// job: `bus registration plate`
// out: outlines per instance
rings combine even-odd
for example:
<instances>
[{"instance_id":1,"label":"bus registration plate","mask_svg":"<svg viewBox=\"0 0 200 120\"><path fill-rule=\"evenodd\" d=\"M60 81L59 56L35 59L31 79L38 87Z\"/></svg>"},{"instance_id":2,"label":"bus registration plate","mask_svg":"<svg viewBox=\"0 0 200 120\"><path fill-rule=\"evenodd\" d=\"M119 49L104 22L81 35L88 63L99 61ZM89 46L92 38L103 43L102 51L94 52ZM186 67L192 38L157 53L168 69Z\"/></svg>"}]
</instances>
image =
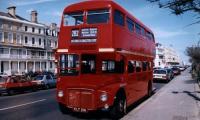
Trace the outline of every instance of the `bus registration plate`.
<instances>
[{"instance_id":1,"label":"bus registration plate","mask_svg":"<svg viewBox=\"0 0 200 120\"><path fill-rule=\"evenodd\" d=\"M87 109L83 108L73 108L74 111L79 112L88 112Z\"/></svg>"}]
</instances>

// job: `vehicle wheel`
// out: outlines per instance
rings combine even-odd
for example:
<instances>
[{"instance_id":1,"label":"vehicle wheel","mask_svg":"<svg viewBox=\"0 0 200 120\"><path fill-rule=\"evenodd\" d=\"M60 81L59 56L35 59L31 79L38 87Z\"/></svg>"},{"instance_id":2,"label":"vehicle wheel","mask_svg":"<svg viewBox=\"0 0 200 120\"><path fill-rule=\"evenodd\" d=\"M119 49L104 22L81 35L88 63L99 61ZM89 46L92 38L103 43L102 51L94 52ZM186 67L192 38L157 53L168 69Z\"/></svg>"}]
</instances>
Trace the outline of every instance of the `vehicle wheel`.
<instances>
[{"instance_id":1,"label":"vehicle wheel","mask_svg":"<svg viewBox=\"0 0 200 120\"><path fill-rule=\"evenodd\" d=\"M151 97L153 92L152 87L152 85L150 81L148 84L148 90L147 97Z\"/></svg>"},{"instance_id":2,"label":"vehicle wheel","mask_svg":"<svg viewBox=\"0 0 200 120\"><path fill-rule=\"evenodd\" d=\"M32 90L34 92L38 91L37 90L37 87L33 87Z\"/></svg>"},{"instance_id":3,"label":"vehicle wheel","mask_svg":"<svg viewBox=\"0 0 200 120\"><path fill-rule=\"evenodd\" d=\"M45 84L45 89L49 89L50 88L48 84L46 86Z\"/></svg>"},{"instance_id":4,"label":"vehicle wheel","mask_svg":"<svg viewBox=\"0 0 200 120\"><path fill-rule=\"evenodd\" d=\"M68 114L70 111L66 106L60 103L59 104L59 110L60 110L62 114Z\"/></svg>"},{"instance_id":5,"label":"vehicle wheel","mask_svg":"<svg viewBox=\"0 0 200 120\"><path fill-rule=\"evenodd\" d=\"M111 108L110 113L110 115L113 120L117 120L123 117L126 113L127 107L126 98L122 96L118 96L115 101L114 104L115 105Z\"/></svg>"},{"instance_id":6,"label":"vehicle wheel","mask_svg":"<svg viewBox=\"0 0 200 120\"><path fill-rule=\"evenodd\" d=\"M11 89L7 91L8 95L14 95L15 91L14 93L14 90Z\"/></svg>"}]
</instances>

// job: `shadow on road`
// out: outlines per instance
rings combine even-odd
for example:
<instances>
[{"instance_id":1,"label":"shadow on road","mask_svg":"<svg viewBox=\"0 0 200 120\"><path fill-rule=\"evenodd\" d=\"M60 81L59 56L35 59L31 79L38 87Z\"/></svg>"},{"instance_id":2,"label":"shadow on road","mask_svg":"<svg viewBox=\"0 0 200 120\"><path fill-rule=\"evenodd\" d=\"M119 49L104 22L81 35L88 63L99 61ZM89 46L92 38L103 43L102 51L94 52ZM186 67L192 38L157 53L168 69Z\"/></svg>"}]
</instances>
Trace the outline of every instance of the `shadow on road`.
<instances>
[{"instance_id":1,"label":"shadow on road","mask_svg":"<svg viewBox=\"0 0 200 120\"><path fill-rule=\"evenodd\" d=\"M200 101L200 98L194 94L196 94L196 93L200 94L200 91L192 91L194 92L186 91L179 92L177 91L172 91L173 94L185 93L194 99L198 101Z\"/></svg>"},{"instance_id":2,"label":"shadow on road","mask_svg":"<svg viewBox=\"0 0 200 120\"><path fill-rule=\"evenodd\" d=\"M186 84L192 84L197 83L197 80L188 80L184 81Z\"/></svg>"}]
</instances>

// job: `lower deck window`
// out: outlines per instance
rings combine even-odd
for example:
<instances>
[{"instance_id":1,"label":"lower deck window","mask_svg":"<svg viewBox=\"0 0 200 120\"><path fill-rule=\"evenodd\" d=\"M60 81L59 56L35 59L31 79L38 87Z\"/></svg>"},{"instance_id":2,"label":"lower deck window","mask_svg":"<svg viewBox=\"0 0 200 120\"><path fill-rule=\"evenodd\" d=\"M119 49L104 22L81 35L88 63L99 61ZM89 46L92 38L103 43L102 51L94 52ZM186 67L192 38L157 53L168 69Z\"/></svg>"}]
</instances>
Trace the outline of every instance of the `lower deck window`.
<instances>
[{"instance_id":1,"label":"lower deck window","mask_svg":"<svg viewBox=\"0 0 200 120\"><path fill-rule=\"evenodd\" d=\"M106 60L102 61L102 72L107 73L123 73L124 71L124 61L118 61L120 62L109 60Z\"/></svg>"}]
</instances>

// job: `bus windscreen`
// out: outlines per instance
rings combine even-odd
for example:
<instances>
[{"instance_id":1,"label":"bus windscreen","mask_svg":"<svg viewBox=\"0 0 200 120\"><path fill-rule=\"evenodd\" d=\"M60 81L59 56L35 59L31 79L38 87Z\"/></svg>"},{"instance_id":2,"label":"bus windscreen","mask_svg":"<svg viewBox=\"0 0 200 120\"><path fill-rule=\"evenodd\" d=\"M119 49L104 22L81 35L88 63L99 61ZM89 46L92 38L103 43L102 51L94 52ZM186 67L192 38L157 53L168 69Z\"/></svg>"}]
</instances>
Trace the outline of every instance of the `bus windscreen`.
<instances>
[{"instance_id":1,"label":"bus windscreen","mask_svg":"<svg viewBox=\"0 0 200 120\"><path fill-rule=\"evenodd\" d=\"M68 13L64 15L64 26L74 26L78 25L83 24L83 12L71 12L73 13Z\"/></svg>"}]
</instances>

